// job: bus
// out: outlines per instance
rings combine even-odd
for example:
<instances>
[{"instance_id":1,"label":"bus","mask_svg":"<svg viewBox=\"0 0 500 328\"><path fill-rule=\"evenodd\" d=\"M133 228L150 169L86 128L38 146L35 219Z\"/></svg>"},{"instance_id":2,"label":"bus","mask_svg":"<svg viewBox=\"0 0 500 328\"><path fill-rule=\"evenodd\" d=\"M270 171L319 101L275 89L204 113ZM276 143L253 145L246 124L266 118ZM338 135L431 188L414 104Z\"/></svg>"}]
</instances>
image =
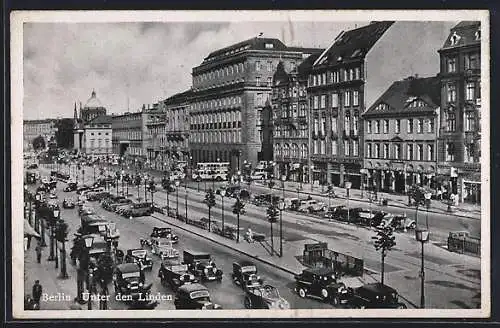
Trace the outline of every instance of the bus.
<instances>
[{"instance_id":1,"label":"bus","mask_svg":"<svg viewBox=\"0 0 500 328\"><path fill-rule=\"evenodd\" d=\"M192 179L196 181L206 180L227 181L230 168L230 162L213 162L211 163L197 163L196 169L192 172Z\"/></svg>"}]
</instances>

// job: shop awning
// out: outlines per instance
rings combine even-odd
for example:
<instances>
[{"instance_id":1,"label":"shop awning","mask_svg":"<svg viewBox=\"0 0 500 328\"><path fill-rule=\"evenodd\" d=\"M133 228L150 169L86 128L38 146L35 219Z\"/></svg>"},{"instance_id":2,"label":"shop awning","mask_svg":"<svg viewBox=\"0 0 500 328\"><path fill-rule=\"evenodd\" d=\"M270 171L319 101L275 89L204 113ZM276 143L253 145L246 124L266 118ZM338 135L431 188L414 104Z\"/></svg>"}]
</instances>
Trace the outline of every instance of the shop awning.
<instances>
[{"instance_id":1,"label":"shop awning","mask_svg":"<svg viewBox=\"0 0 500 328\"><path fill-rule=\"evenodd\" d=\"M25 219L24 222L24 235L30 235L35 237L40 238L40 234L36 232L34 228L29 224L28 220Z\"/></svg>"}]
</instances>

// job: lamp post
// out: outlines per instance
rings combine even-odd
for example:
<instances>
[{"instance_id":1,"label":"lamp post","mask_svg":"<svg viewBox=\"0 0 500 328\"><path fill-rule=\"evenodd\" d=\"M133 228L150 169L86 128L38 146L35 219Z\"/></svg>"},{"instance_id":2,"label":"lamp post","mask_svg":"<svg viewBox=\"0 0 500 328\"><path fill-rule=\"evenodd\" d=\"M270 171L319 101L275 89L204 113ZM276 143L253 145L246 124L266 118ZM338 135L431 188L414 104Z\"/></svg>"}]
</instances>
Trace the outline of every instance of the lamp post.
<instances>
[{"instance_id":1,"label":"lamp post","mask_svg":"<svg viewBox=\"0 0 500 328\"><path fill-rule=\"evenodd\" d=\"M54 232L55 223L59 214L59 210L55 207L53 210L53 217L48 221L47 222L49 226L50 242L50 254L47 260L50 261L55 261L54 247L54 243L55 239Z\"/></svg>"},{"instance_id":2,"label":"lamp post","mask_svg":"<svg viewBox=\"0 0 500 328\"><path fill-rule=\"evenodd\" d=\"M239 168L238 169L238 185L242 184L241 183L241 172ZM244 167L244 171L246 175L247 173L247 164L248 164L247 160L245 160L243 161Z\"/></svg>"},{"instance_id":3,"label":"lamp post","mask_svg":"<svg viewBox=\"0 0 500 328\"><path fill-rule=\"evenodd\" d=\"M222 203L222 234L223 238L225 236L224 221L225 217L224 216L224 198L226 194L226 193L225 189L221 190L220 192Z\"/></svg>"},{"instance_id":4,"label":"lamp post","mask_svg":"<svg viewBox=\"0 0 500 328\"><path fill-rule=\"evenodd\" d=\"M361 178L361 187L360 185L361 193L361 198L365 197L364 196L364 178L363 178L366 173L367 175L367 170L363 168L363 169L360 170Z\"/></svg>"},{"instance_id":5,"label":"lamp post","mask_svg":"<svg viewBox=\"0 0 500 328\"><path fill-rule=\"evenodd\" d=\"M129 192L130 176L130 173L127 173L127 177L126 192L128 198ZM130 169L130 168L128 165L127 168L128 172L131 172L129 171Z\"/></svg>"},{"instance_id":6,"label":"lamp post","mask_svg":"<svg viewBox=\"0 0 500 328\"><path fill-rule=\"evenodd\" d=\"M421 284L421 293L420 306L421 308L425 308L425 297L424 290L425 278L424 257L424 244L429 240L429 236L430 234L428 230L421 229L417 229L416 232L416 240L420 242L421 244L421 268L420 272Z\"/></svg>"},{"instance_id":7,"label":"lamp post","mask_svg":"<svg viewBox=\"0 0 500 328\"><path fill-rule=\"evenodd\" d=\"M175 181L176 191L176 218L178 218L179 212L179 201L178 194L180 182L177 180Z\"/></svg>"},{"instance_id":8,"label":"lamp post","mask_svg":"<svg viewBox=\"0 0 500 328\"><path fill-rule=\"evenodd\" d=\"M86 235L84 238L85 245L87 252L87 275L88 275L87 279L87 283L88 297L89 297L88 302L88 310L92 310L91 291L91 282L92 274L90 271L90 250L92 247L94 240L94 236L92 235Z\"/></svg>"},{"instance_id":9,"label":"lamp post","mask_svg":"<svg viewBox=\"0 0 500 328\"><path fill-rule=\"evenodd\" d=\"M54 248L54 252L55 252L54 256L55 266L56 270L58 267L58 263L57 246L57 242L55 234L55 230L57 222L59 218L60 213L60 209L56 207L53 211L53 219L51 227L51 235L52 239L51 244L51 255L53 255L52 252L52 245Z\"/></svg>"},{"instance_id":10,"label":"lamp post","mask_svg":"<svg viewBox=\"0 0 500 328\"><path fill-rule=\"evenodd\" d=\"M35 206L36 210L35 213L35 229L39 234L40 232L40 223L39 214L37 210L38 210L39 203L41 198L41 195L38 193L36 193L35 198ZM42 237L43 239L43 236Z\"/></svg>"},{"instance_id":11,"label":"lamp post","mask_svg":"<svg viewBox=\"0 0 500 328\"><path fill-rule=\"evenodd\" d=\"M123 197L124 194L124 182L125 172L122 168L121 175L121 182L122 186L121 191Z\"/></svg>"},{"instance_id":12,"label":"lamp post","mask_svg":"<svg viewBox=\"0 0 500 328\"><path fill-rule=\"evenodd\" d=\"M144 177L144 201L147 202L147 186L148 180L149 178L147 174L145 174Z\"/></svg>"},{"instance_id":13,"label":"lamp post","mask_svg":"<svg viewBox=\"0 0 500 328\"><path fill-rule=\"evenodd\" d=\"M352 183L348 181L346 182L345 183L346 192L347 212L347 222L349 225L350 221L350 215L349 202L350 194L349 192L352 185Z\"/></svg>"},{"instance_id":14,"label":"lamp post","mask_svg":"<svg viewBox=\"0 0 500 328\"><path fill-rule=\"evenodd\" d=\"M310 169L310 173L311 181L309 181L311 186L311 192L313 191L314 181L314 166L312 163L309 168Z\"/></svg>"},{"instance_id":15,"label":"lamp post","mask_svg":"<svg viewBox=\"0 0 500 328\"><path fill-rule=\"evenodd\" d=\"M285 208L285 204L284 200L283 200L278 203L278 208L280 212L280 251L279 256L282 257L283 257L283 233L282 224L283 222L282 213Z\"/></svg>"},{"instance_id":16,"label":"lamp post","mask_svg":"<svg viewBox=\"0 0 500 328\"><path fill-rule=\"evenodd\" d=\"M282 192L283 202L285 199L285 187L286 175L282 175L281 177L282 185Z\"/></svg>"},{"instance_id":17,"label":"lamp post","mask_svg":"<svg viewBox=\"0 0 500 328\"><path fill-rule=\"evenodd\" d=\"M212 188L215 192L215 179L216 178L212 177L212 187L214 188ZM220 163L220 158L217 158L217 163Z\"/></svg>"},{"instance_id":18,"label":"lamp post","mask_svg":"<svg viewBox=\"0 0 500 328\"><path fill-rule=\"evenodd\" d=\"M184 180L185 197L185 218L187 221L188 213L188 207L187 202L188 202L187 185L187 175Z\"/></svg>"},{"instance_id":19,"label":"lamp post","mask_svg":"<svg viewBox=\"0 0 500 328\"><path fill-rule=\"evenodd\" d=\"M428 230L428 216L430 205L432 194L429 192L428 192L424 193L424 194L426 209L426 226Z\"/></svg>"},{"instance_id":20,"label":"lamp post","mask_svg":"<svg viewBox=\"0 0 500 328\"><path fill-rule=\"evenodd\" d=\"M96 166L94 163L93 168L93 182L94 186L96 181L95 180L95 174Z\"/></svg>"}]
</instances>

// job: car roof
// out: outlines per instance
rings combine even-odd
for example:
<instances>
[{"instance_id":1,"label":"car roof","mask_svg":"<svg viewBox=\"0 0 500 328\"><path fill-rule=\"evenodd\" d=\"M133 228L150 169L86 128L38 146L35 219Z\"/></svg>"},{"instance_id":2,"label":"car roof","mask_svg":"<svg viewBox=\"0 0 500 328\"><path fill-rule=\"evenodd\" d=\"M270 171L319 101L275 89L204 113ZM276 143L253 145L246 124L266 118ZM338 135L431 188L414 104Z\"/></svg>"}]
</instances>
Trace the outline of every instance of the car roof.
<instances>
[{"instance_id":1,"label":"car roof","mask_svg":"<svg viewBox=\"0 0 500 328\"><path fill-rule=\"evenodd\" d=\"M155 227L152 229L163 230L172 229L169 227Z\"/></svg>"},{"instance_id":2,"label":"car roof","mask_svg":"<svg viewBox=\"0 0 500 328\"><path fill-rule=\"evenodd\" d=\"M127 252L141 251L145 251L146 253L146 250L141 248L136 248L132 249L128 249Z\"/></svg>"},{"instance_id":3,"label":"car roof","mask_svg":"<svg viewBox=\"0 0 500 328\"><path fill-rule=\"evenodd\" d=\"M309 269L305 269L302 271L307 272L313 274L322 275L326 275L330 274L335 273L335 270L331 268L307 268Z\"/></svg>"},{"instance_id":4,"label":"car roof","mask_svg":"<svg viewBox=\"0 0 500 328\"><path fill-rule=\"evenodd\" d=\"M359 288L361 288L376 293L382 293L384 294L393 293L397 291L393 288L384 284L380 283L369 283L371 284L366 284Z\"/></svg>"},{"instance_id":5,"label":"car roof","mask_svg":"<svg viewBox=\"0 0 500 328\"><path fill-rule=\"evenodd\" d=\"M183 291L189 293L196 291L203 290L207 290L208 292L208 288L201 284L197 283L194 283L190 284L185 284L180 287L179 286L179 291Z\"/></svg>"},{"instance_id":6,"label":"car roof","mask_svg":"<svg viewBox=\"0 0 500 328\"><path fill-rule=\"evenodd\" d=\"M233 263L242 267L249 266L255 266L255 264L249 261L238 261L240 262L235 262Z\"/></svg>"},{"instance_id":7,"label":"car roof","mask_svg":"<svg viewBox=\"0 0 500 328\"><path fill-rule=\"evenodd\" d=\"M121 264L117 266L117 269L123 273L128 273L140 271L140 269L138 265L134 263L124 263L126 264Z\"/></svg>"},{"instance_id":8,"label":"car roof","mask_svg":"<svg viewBox=\"0 0 500 328\"><path fill-rule=\"evenodd\" d=\"M188 253L195 256L198 255L209 255L209 253L207 252L194 251L190 250L184 250L184 253Z\"/></svg>"}]
</instances>

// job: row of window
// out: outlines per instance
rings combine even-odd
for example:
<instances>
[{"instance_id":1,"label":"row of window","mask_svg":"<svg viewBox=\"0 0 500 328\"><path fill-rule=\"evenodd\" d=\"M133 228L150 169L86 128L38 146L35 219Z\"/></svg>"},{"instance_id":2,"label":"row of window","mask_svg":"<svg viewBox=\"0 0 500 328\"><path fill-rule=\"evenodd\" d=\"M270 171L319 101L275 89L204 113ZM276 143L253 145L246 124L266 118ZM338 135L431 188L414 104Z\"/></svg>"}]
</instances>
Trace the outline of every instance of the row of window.
<instances>
[{"instance_id":1,"label":"row of window","mask_svg":"<svg viewBox=\"0 0 500 328\"><path fill-rule=\"evenodd\" d=\"M478 118L476 112L472 111L465 111L464 114L464 132L474 132L478 129L479 125L477 124ZM451 111L447 111L444 116L445 118L445 132L455 132L457 129L457 123L456 114Z\"/></svg>"},{"instance_id":2,"label":"row of window","mask_svg":"<svg viewBox=\"0 0 500 328\"><path fill-rule=\"evenodd\" d=\"M368 135L372 133L377 134L384 133L382 134L395 133L401 133L401 126L402 122L406 121L406 131L408 134L417 133L433 133L435 126L435 118L429 118L425 119L424 118L420 118L416 119L409 119L403 120L399 119L391 120L387 119L383 120L366 120L366 131Z\"/></svg>"},{"instance_id":3,"label":"row of window","mask_svg":"<svg viewBox=\"0 0 500 328\"><path fill-rule=\"evenodd\" d=\"M480 57L478 53L468 53L464 55L463 60L463 66L465 70L470 69L479 69L480 67ZM448 57L444 60L446 61L446 71L449 73L453 73L458 72L458 61L457 57Z\"/></svg>"},{"instance_id":4,"label":"row of window","mask_svg":"<svg viewBox=\"0 0 500 328\"><path fill-rule=\"evenodd\" d=\"M276 126L273 132L275 138L282 138L280 137L286 138L290 137L295 138L307 138L308 136L308 128L307 124L300 124L297 128L293 128L288 125L278 126Z\"/></svg>"},{"instance_id":5,"label":"row of window","mask_svg":"<svg viewBox=\"0 0 500 328\"><path fill-rule=\"evenodd\" d=\"M241 143L241 129L236 130L225 131L195 132L191 132L191 142L198 143Z\"/></svg>"},{"instance_id":6,"label":"row of window","mask_svg":"<svg viewBox=\"0 0 500 328\"><path fill-rule=\"evenodd\" d=\"M297 86L297 84L294 85L287 88L277 88L273 89L273 96L278 99L283 98L298 97L296 96L303 97L307 95L306 90L304 86L302 85Z\"/></svg>"},{"instance_id":7,"label":"row of window","mask_svg":"<svg viewBox=\"0 0 500 328\"><path fill-rule=\"evenodd\" d=\"M236 64L230 65L223 68L216 69L193 77L193 84L195 85L200 84L207 81L212 81L219 78L232 76L236 74L244 73L245 69L245 65L242 63L238 63Z\"/></svg>"},{"instance_id":8,"label":"row of window","mask_svg":"<svg viewBox=\"0 0 500 328\"><path fill-rule=\"evenodd\" d=\"M318 74L314 74L309 76L309 86L318 86L325 85L347 81L359 80L362 79L362 72L360 67L354 67L352 68L342 68L338 70L331 71Z\"/></svg>"},{"instance_id":9,"label":"row of window","mask_svg":"<svg viewBox=\"0 0 500 328\"><path fill-rule=\"evenodd\" d=\"M463 150L464 154L464 163L475 163L479 162L480 158L480 145L473 143L464 144L466 145ZM445 144L446 161L452 162L456 160L457 151L454 143L450 142Z\"/></svg>"},{"instance_id":10,"label":"row of window","mask_svg":"<svg viewBox=\"0 0 500 328\"><path fill-rule=\"evenodd\" d=\"M313 140L312 144L313 148L312 150L313 154L318 155L326 155L335 156L339 155L348 156L359 156L359 141L355 140L344 140L340 142L334 139L329 142L319 139L321 140ZM342 149L339 149L339 144L343 145ZM329 148L330 152L326 149Z\"/></svg>"},{"instance_id":11,"label":"row of window","mask_svg":"<svg viewBox=\"0 0 500 328\"><path fill-rule=\"evenodd\" d=\"M300 104L295 103L281 106L281 118L291 118L306 117L307 115L307 111L306 104L301 102ZM277 121L278 115L278 108L279 107L275 106L275 110L273 112L273 119Z\"/></svg>"},{"instance_id":12,"label":"row of window","mask_svg":"<svg viewBox=\"0 0 500 328\"><path fill-rule=\"evenodd\" d=\"M111 147L111 143L110 139L97 139L97 144L96 144L95 139L89 139L89 142L90 148L95 148L96 146L97 145L98 148L102 148L103 147L107 148Z\"/></svg>"},{"instance_id":13,"label":"row of window","mask_svg":"<svg viewBox=\"0 0 500 328\"><path fill-rule=\"evenodd\" d=\"M359 131L359 116L354 114L351 118L351 114L349 112L346 112L343 121L344 127L343 125L343 129L348 136L351 133L348 131L352 131L352 136L357 136ZM327 119L324 115L320 118L314 118L313 123L313 135L318 135L318 131L322 136L326 135L326 130L328 132ZM330 117L330 127L332 134L338 134L338 129L339 119L336 117Z\"/></svg>"},{"instance_id":14,"label":"row of window","mask_svg":"<svg viewBox=\"0 0 500 328\"><path fill-rule=\"evenodd\" d=\"M191 131L205 130L224 129L241 128L242 124L241 125L241 121L235 122L237 121L232 121L234 122L227 122L211 123L207 123L195 124L191 125Z\"/></svg>"},{"instance_id":15,"label":"row of window","mask_svg":"<svg viewBox=\"0 0 500 328\"><path fill-rule=\"evenodd\" d=\"M281 157L286 157L301 158L306 159L308 156L308 147L306 144L302 144L299 150L299 146L296 144L292 144L290 147L290 145L286 143L282 145L280 144L276 144L274 145L274 149L276 156Z\"/></svg>"},{"instance_id":16,"label":"row of window","mask_svg":"<svg viewBox=\"0 0 500 328\"><path fill-rule=\"evenodd\" d=\"M93 132L91 132L90 135L93 136L96 134ZM97 135L102 135L102 133L100 132L98 132ZM105 132L104 135L109 135L109 133L107 132Z\"/></svg>"},{"instance_id":17,"label":"row of window","mask_svg":"<svg viewBox=\"0 0 500 328\"><path fill-rule=\"evenodd\" d=\"M434 144L416 144L397 143L393 144L385 143L366 143L366 158L381 159L409 160L428 161L435 161L435 151ZM406 149L405 153L402 152Z\"/></svg>"},{"instance_id":18,"label":"row of window","mask_svg":"<svg viewBox=\"0 0 500 328\"><path fill-rule=\"evenodd\" d=\"M479 98L481 97L480 94L480 86L479 82L474 81L470 81L465 83L465 100L468 101L474 101ZM455 102L457 99L457 88L456 83L451 82L446 84L447 90L447 101L450 102Z\"/></svg>"},{"instance_id":19,"label":"row of window","mask_svg":"<svg viewBox=\"0 0 500 328\"><path fill-rule=\"evenodd\" d=\"M120 131L113 131L113 133L114 139L127 140L142 140L143 138L143 136L142 131L132 130L124 130Z\"/></svg>"},{"instance_id":20,"label":"row of window","mask_svg":"<svg viewBox=\"0 0 500 328\"><path fill-rule=\"evenodd\" d=\"M312 97L310 105L312 109L323 109L329 107L334 108L338 108L342 100L344 107L359 106L360 99L359 98L359 90L347 90L340 93L332 93L329 98L326 94L320 95L316 95ZM328 104L328 99L330 100Z\"/></svg>"},{"instance_id":21,"label":"row of window","mask_svg":"<svg viewBox=\"0 0 500 328\"><path fill-rule=\"evenodd\" d=\"M236 96L232 97L228 97L197 102L196 102L191 105L191 109L193 110L212 109L216 109L231 106L241 105L242 101L242 100L241 96Z\"/></svg>"},{"instance_id":22,"label":"row of window","mask_svg":"<svg viewBox=\"0 0 500 328\"><path fill-rule=\"evenodd\" d=\"M225 112L212 113L202 114L195 114L191 115L191 126L198 126L201 124L213 123L236 122L241 122L238 124L241 124L242 119L241 115L241 111L229 111Z\"/></svg>"}]
</instances>

